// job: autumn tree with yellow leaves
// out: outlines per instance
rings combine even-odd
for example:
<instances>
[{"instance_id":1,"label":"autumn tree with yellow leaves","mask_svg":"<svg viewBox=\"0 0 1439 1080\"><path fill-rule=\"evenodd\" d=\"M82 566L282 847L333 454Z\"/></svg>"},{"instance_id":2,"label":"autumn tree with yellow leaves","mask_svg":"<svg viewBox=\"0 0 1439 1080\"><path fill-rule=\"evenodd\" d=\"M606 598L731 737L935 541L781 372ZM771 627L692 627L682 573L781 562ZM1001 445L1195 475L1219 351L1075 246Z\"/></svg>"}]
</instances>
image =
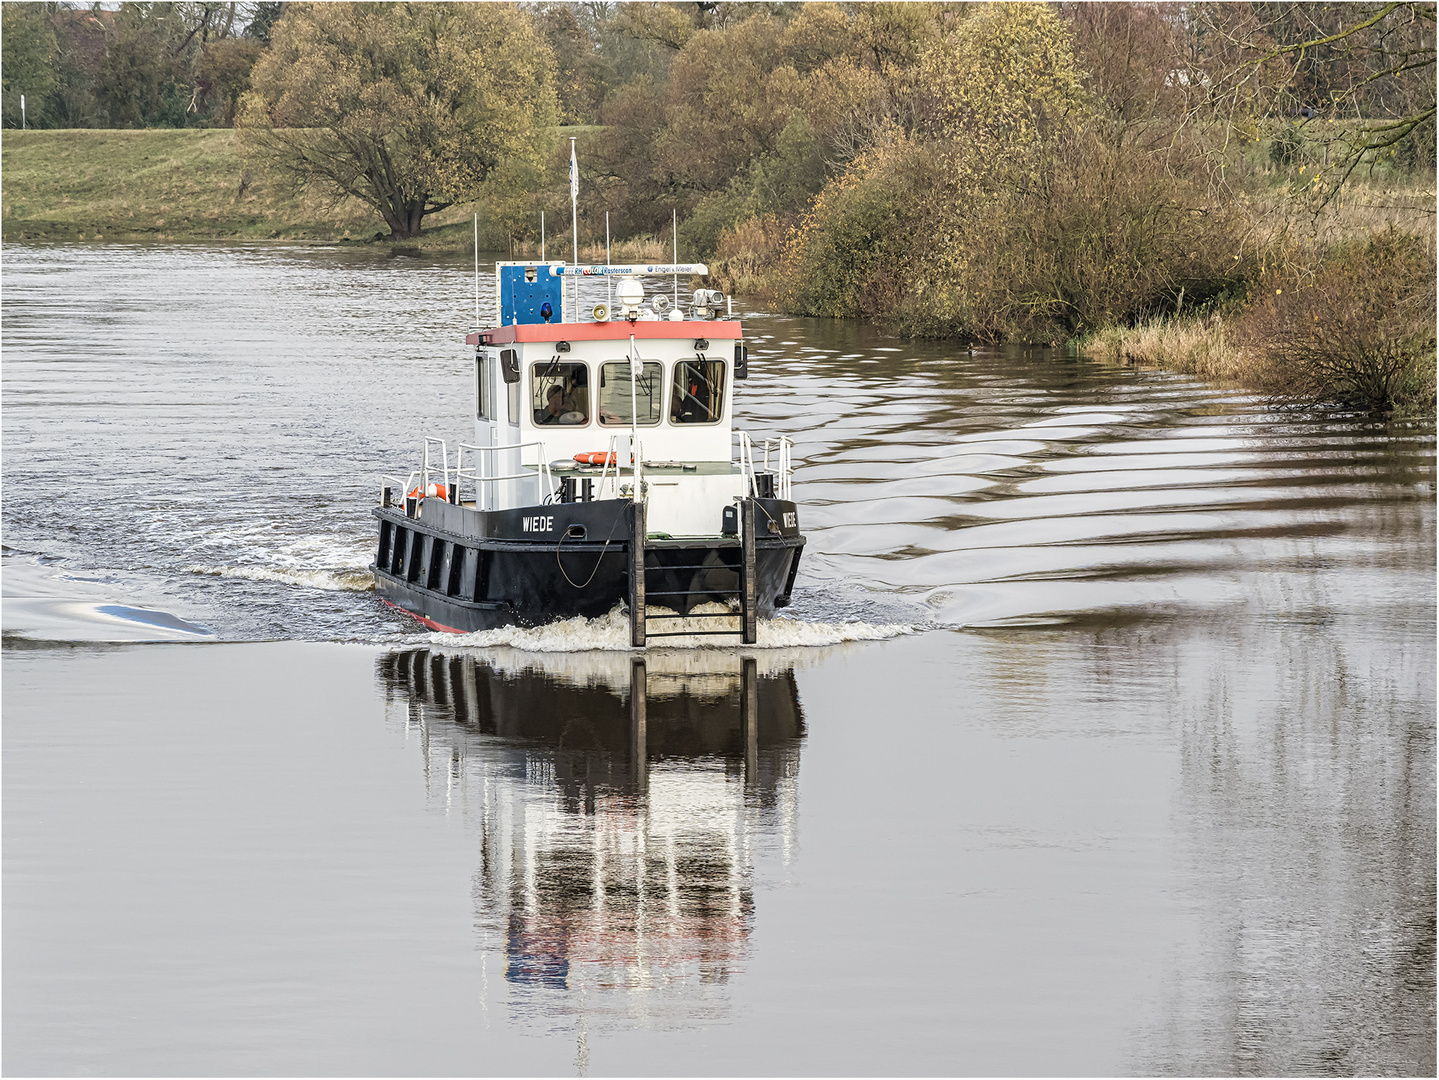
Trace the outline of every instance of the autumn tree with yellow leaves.
<instances>
[{"instance_id":1,"label":"autumn tree with yellow leaves","mask_svg":"<svg viewBox=\"0 0 1439 1080\"><path fill-rule=\"evenodd\" d=\"M253 89L242 99L237 125L271 164L299 186L321 188L337 198L352 196L375 207L397 240L419 236L425 216L480 195L485 182L506 171L540 166L554 135L557 110L551 53L524 12L510 4L387 3L292 4L271 31L271 47L252 72Z\"/></svg>"}]
</instances>

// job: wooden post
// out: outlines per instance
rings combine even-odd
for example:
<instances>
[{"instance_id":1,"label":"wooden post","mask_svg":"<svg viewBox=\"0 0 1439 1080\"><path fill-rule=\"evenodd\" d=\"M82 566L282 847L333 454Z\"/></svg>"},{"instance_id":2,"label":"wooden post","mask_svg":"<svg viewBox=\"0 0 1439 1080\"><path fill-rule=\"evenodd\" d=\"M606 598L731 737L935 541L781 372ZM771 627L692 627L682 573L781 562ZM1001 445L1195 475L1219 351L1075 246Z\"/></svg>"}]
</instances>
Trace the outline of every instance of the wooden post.
<instances>
[{"instance_id":1,"label":"wooden post","mask_svg":"<svg viewBox=\"0 0 1439 1080\"><path fill-rule=\"evenodd\" d=\"M630 687L631 736L631 757L635 774L635 780L638 792L643 795L647 790L647 672L645 660L641 657L633 657L632 661Z\"/></svg>"},{"instance_id":2,"label":"wooden post","mask_svg":"<svg viewBox=\"0 0 1439 1080\"><path fill-rule=\"evenodd\" d=\"M745 498L742 503L741 520L742 558L741 582L742 588L742 643L755 644L757 640L757 595L755 532L756 525L755 504L753 498Z\"/></svg>"},{"instance_id":3,"label":"wooden post","mask_svg":"<svg viewBox=\"0 0 1439 1080\"><path fill-rule=\"evenodd\" d=\"M645 507L644 503L638 501L631 503L632 529L629 548L629 598L631 639L632 647L639 648L646 645L645 592L645 545L647 537Z\"/></svg>"},{"instance_id":4,"label":"wooden post","mask_svg":"<svg viewBox=\"0 0 1439 1080\"><path fill-rule=\"evenodd\" d=\"M742 661L742 683L741 706L742 732L744 740L744 781L746 786L752 788L758 784L758 685L757 662L753 657L745 657Z\"/></svg>"}]
</instances>

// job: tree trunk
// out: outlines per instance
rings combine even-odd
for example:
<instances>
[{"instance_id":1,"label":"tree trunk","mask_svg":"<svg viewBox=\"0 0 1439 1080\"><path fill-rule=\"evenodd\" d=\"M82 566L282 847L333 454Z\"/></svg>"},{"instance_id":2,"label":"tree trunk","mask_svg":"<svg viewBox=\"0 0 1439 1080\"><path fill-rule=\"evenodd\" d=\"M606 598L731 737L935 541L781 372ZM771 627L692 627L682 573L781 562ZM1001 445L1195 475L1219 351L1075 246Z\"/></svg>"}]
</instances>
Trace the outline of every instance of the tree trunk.
<instances>
[{"instance_id":1,"label":"tree trunk","mask_svg":"<svg viewBox=\"0 0 1439 1080\"><path fill-rule=\"evenodd\" d=\"M387 200L381 209L385 222L391 228L391 240L408 240L416 237L421 233L422 220L426 213L427 196L422 195L414 199L403 201L399 199Z\"/></svg>"}]
</instances>

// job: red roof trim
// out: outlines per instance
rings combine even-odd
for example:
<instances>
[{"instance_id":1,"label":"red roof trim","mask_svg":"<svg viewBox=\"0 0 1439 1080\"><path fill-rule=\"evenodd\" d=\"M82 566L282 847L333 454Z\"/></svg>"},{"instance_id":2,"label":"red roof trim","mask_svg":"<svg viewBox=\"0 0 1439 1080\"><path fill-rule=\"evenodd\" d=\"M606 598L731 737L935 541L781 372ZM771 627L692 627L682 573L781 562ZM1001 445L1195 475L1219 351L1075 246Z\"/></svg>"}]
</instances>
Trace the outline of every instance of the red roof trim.
<instances>
[{"instance_id":1,"label":"red roof trim","mask_svg":"<svg viewBox=\"0 0 1439 1080\"><path fill-rule=\"evenodd\" d=\"M626 340L632 333L637 340L710 338L717 339L739 339L743 337L742 326L738 321L638 321L632 324L622 319L608 322L532 324L514 324L467 335L466 342L472 345L487 344L494 345L518 342L535 342L609 340Z\"/></svg>"}]
</instances>

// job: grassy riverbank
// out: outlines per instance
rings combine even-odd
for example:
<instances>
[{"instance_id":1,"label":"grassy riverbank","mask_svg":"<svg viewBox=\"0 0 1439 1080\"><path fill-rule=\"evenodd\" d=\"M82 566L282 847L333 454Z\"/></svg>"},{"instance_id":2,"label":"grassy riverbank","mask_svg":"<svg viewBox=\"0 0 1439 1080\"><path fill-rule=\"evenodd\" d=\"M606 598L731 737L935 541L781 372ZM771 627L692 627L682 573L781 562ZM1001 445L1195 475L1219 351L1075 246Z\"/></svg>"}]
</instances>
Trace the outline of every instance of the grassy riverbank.
<instances>
[{"instance_id":1,"label":"grassy riverbank","mask_svg":"<svg viewBox=\"0 0 1439 1080\"><path fill-rule=\"evenodd\" d=\"M390 242L388 229L374 209L352 198L335 203L314 192L296 192L250 159L233 129L73 130L5 131L0 147L2 230L3 240L115 241L262 240L333 242ZM500 251L505 241L484 205L465 203L427 217L422 235L403 244L428 250L469 250L474 240L472 214L479 213L483 249ZM672 253L669 239L649 235L615 240L610 255L617 261L667 261ZM551 222L550 241L568 252L567 218ZM603 241L581 244L581 259L601 263L607 257ZM534 238L515 244L513 257L539 257L540 245ZM561 133L588 129L564 128Z\"/></svg>"},{"instance_id":2,"label":"grassy riverbank","mask_svg":"<svg viewBox=\"0 0 1439 1080\"><path fill-rule=\"evenodd\" d=\"M4 204L0 234L6 240L113 240L178 241L203 239L319 241L369 240L389 234L375 211L354 199L333 204L315 193L295 192L250 162L235 132L227 129L84 130L6 131L0 144L0 204ZM454 207L428 220L425 233L410 245L438 248L467 246L472 240L469 207Z\"/></svg>"}]
</instances>

